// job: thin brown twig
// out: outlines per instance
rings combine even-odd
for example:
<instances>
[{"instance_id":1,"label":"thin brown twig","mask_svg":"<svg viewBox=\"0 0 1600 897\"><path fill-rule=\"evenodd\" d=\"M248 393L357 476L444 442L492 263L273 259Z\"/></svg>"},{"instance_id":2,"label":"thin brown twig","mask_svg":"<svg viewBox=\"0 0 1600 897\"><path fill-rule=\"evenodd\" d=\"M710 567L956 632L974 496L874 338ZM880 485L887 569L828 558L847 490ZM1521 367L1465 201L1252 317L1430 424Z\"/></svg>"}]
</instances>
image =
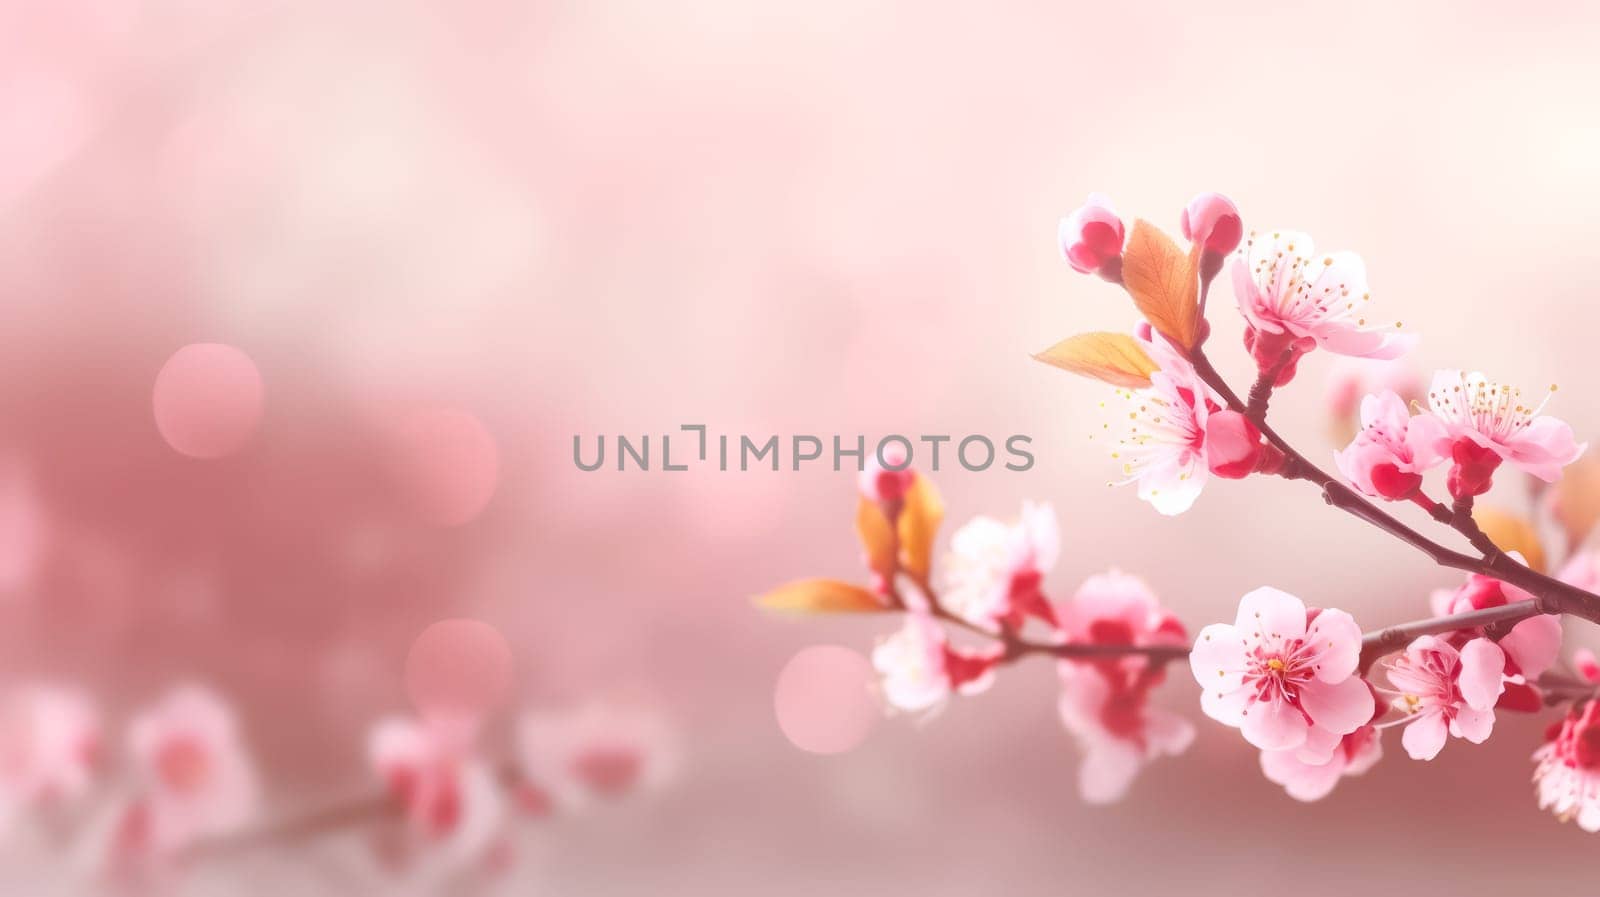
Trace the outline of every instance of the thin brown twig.
<instances>
[{"instance_id":1,"label":"thin brown twig","mask_svg":"<svg viewBox=\"0 0 1600 897\"><path fill-rule=\"evenodd\" d=\"M1600 624L1600 596L1541 573L1515 561L1496 548L1476 557L1448 548L1428 538L1379 508L1306 458L1273 429L1264 418L1254 421L1265 438L1287 457L1282 476L1310 481L1320 487L1327 503L1367 521L1423 552L1438 565L1491 577L1510 584L1532 594L1538 613L1572 615ZM1247 410L1201 350L1195 350L1192 359L1197 375L1224 398L1235 411Z\"/></svg>"}]
</instances>

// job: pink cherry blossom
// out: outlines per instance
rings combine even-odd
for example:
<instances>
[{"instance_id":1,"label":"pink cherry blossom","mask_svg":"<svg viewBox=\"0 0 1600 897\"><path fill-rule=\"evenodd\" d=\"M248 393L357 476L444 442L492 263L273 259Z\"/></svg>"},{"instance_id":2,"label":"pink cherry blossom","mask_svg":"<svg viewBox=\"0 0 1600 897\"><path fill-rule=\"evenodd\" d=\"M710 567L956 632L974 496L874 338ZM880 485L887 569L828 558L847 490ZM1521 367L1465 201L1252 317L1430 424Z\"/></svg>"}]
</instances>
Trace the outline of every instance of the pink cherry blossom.
<instances>
[{"instance_id":1,"label":"pink cherry blossom","mask_svg":"<svg viewBox=\"0 0 1600 897\"><path fill-rule=\"evenodd\" d=\"M1534 779L1540 808L1549 810L1563 821L1576 821L1579 827L1588 832L1600 832L1600 702L1590 701L1573 710L1547 733L1547 742L1532 755L1536 764Z\"/></svg>"},{"instance_id":2,"label":"pink cherry blossom","mask_svg":"<svg viewBox=\"0 0 1600 897\"><path fill-rule=\"evenodd\" d=\"M1125 230L1123 223L1111 207L1108 198L1101 194L1089 194L1086 203L1061 220L1058 230L1058 240L1063 256L1077 272L1110 274L1114 280L1119 274Z\"/></svg>"},{"instance_id":3,"label":"pink cherry blossom","mask_svg":"<svg viewBox=\"0 0 1600 897\"><path fill-rule=\"evenodd\" d=\"M504 802L493 769L475 754L476 725L463 721L449 722L393 717L376 723L368 739L368 756L373 770L406 820L405 842L397 859L420 861L439 868L460 868L482 860L497 842L504 820Z\"/></svg>"},{"instance_id":4,"label":"pink cherry blossom","mask_svg":"<svg viewBox=\"0 0 1600 897\"><path fill-rule=\"evenodd\" d=\"M537 815L557 810L579 810L596 802L659 789L675 777L679 762L677 736L661 713L645 703L618 701L592 701L576 708L553 711L529 711L518 721L517 736L519 771L518 799L524 811Z\"/></svg>"},{"instance_id":5,"label":"pink cherry blossom","mask_svg":"<svg viewBox=\"0 0 1600 897\"><path fill-rule=\"evenodd\" d=\"M986 516L976 517L952 534L950 554L941 567L941 603L947 610L974 624L992 628L997 622L1016 629L1031 614L1053 624L1053 613L1041 590L1042 579L1054 566L1059 556L1059 524L1051 505L1024 502L1019 520L1011 525Z\"/></svg>"},{"instance_id":6,"label":"pink cherry blossom","mask_svg":"<svg viewBox=\"0 0 1600 897\"><path fill-rule=\"evenodd\" d=\"M1544 706L1535 682L1538 677L1552 666L1558 657L1562 641L1561 619L1554 615L1536 615L1520 622L1499 639L1498 645L1505 655L1505 688L1498 703L1499 708L1524 712L1536 712ZM1511 584L1476 574L1468 574L1465 584L1455 589L1436 590L1431 597L1431 608L1435 615L1448 615L1502 606L1508 603L1534 600L1531 594ZM1485 635L1483 628L1455 631L1440 637L1459 651L1469 640ZM1520 563L1521 555L1513 551L1509 556Z\"/></svg>"},{"instance_id":7,"label":"pink cherry blossom","mask_svg":"<svg viewBox=\"0 0 1600 897\"><path fill-rule=\"evenodd\" d=\"M920 608L914 603L899 631L880 640L872 652L872 664L880 675L883 698L892 709L907 712L934 712L941 709L952 693L967 695L981 693L992 684L994 666L1000 655L1000 646L980 651L959 650L951 646L943 629L929 614L924 603Z\"/></svg>"},{"instance_id":8,"label":"pink cherry blossom","mask_svg":"<svg viewBox=\"0 0 1600 897\"><path fill-rule=\"evenodd\" d=\"M1065 661L1058 665L1062 691L1058 706L1063 725L1073 735L1083 753L1078 778L1080 796L1087 802L1101 804L1121 800L1144 765L1162 756L1176 756L1188 748L1196 734L1192 724L1180 716L1149 705L1147 688L1120 689L1095 666Z\"/></svg>"},{"instance_id":9,"label":"pink cherry blossom","mask_svg":"<svg viewBox=\"0 0 1600 897\"><path fill-rule=\"evenodd\" d=\"M1301 750L1261 751L1260 762L1263 773L1268 780L1283 787L1288 795L1297 800L1308 802L1319 800L1329 795L1342 777L1363 775L1383 757L1379 730L1371 725L1365 725L1341 737L1331 755L1322 763L1307 762Z\"/></svg>"},{"instance_id":10,"label":"pink cherry blossom","mask_svg":"<svg viewBox=\"0 0 1600 897\"><path fill-rule=\"evenodd\" d=\"M1361 430L1347 448L1335 453L1335 462L1342 473L1361 493L1390 500L1405 499L1417 494L1424 473L1444 460L1437 448L1443 436L1443 424L1430 414L1411 415L1402 398L1395 393L1387 391L1380 394L1366 396L1361 402Z\"/></svg>"},{"instance_id":11,"label":"pink cherry blossom","mask_svg":"<svg viewBox=\"0 0 1600 897\"><path fill-rule=\"evenodd\" d=\"M131 722L128 738L133 770L130 792L114 805L97 840L106 872L121 877L149 874L186 849L202 841L240 831L259 813L260 795L256 771L246 752L231 708L211 691L192 686L175 690Z\"/></svg>"},{"instance_id":12,"label":"pink cherry blossom","mask_svg":"<svg viewBox=\"0 0 1600 897\"><path fill-rule=\"evenodd\" d=\"M1571 427L1557 419L1540 415L1555 387L1536 406L1523 403L1520 390L1490 381L1481 373L1465 374L1457 369L1436 372L1428 393L1429 407L1445 426L1439 451L1454 456L1456 465L1451 474L1451 492L1458 496L1480 494L1488 489L1488 479L1502 460L1547 483L1560 477L1561 468L1577 459L1587 446L1576 442Z\"/></svg>"},{"instance_id":13,"label":"pink cherry blossom","mask_svg":"<svg viewBox=\"0 0 1600 897\"><path fill-rule=\"evenodd\" d=\"M1414 640L1404 652L1384 666L1388 680L1398 692L1392 706L1406 714L1402 745L1412 759L1431 760L1442 750L1448 734L1480 744L1489 737L1494 721L1494 707L1502 691L1505 656L1500 647L1486 637L1469 640L1459 651L1445 640L1427 635Z\"/></svg>"},{"instance_id":14,"label":"pink cherry blossom","mask_svg":"<svg viewBox=\"0 0 1600 897\"><path fill-rule=\"evenodd\" d=\"M1221 194L1208 192L1199 194L1190 200L1182 213L1180 221L1183 236L1193 243L1200 244L1206 252L1224 255L1233 251L1238 245L1242 237L1242 224L1238 209L1232 201Z\"/></svg>"},{"instance_id":15,"label":"pink cherry blossom","mask_svg":"<svg viewBox=\"0 0 1600 897\"><path fill-rule=\"evenodd\" d=\"M99 714L86 696L75 690L51 686L29 686L10 693L0 704L0 826L16 812L60 805L83 797L93 782L102 738Z\"/></svg>"},{"instance_id":16,"label":"pink cherry blossom","mask_svg":"<svg viewBox=\"0 0 1600 897\"><path fill-rule=\"evenodd\" d=\"M1201 380L1190 363L1159 336L1142 341L1147 352L1160 368L1152 374L1150 387L1116 392L1128 408L1112 415L1117 425L1128 429L1112 443L1111 455L1121 466L1125 483L1138 483L1138 496L1164 515L1176 515L1190 508L1204 487L1209 472L1206 457L1206 435L1208 416L1222 408L1221 399Z\"/></svg>"},{"instance_id":17,"label":"pink cherry blossom","mask_svg":"<svg viewBox=\"0 0 1600 897\"><path fill-rule=\"evenodd\" d=\"M1088 802L1103 803L1120 799L1143 766L1157 757L1175 755L1186 749L1195 734L1192 725L1182 718L1149 705L1149 692L1164 679L1164 670L1136 653L1089 660L1065 660L1058 665L1062 688L1059 708L1063 723L1084 752L1079 774L1080 793ZM1141 579L1116 571L1090 577L1058 612L1062 634L1068 643L1110 645L1183 645L1187 634L1179 621L1161 607L1155 595Z\"/></svg>"},{"instance_id":18,"label":"pink cherry blossom","mask_svg":"<svg viewBox=\"0 0 1600 897\"><path fill-rule=\"evenodd\" d=\"M1177 618L1161 606L1156 595L1141 578L1115 570L1088 578L1068 601L1057 607L1062 634L1068 643L1143 646L1184 644L1187 639L1185 628ZM1150 667L1146 659L1136 654L1094 660L1094 665L1108 674L1117 688L1132 687L1134 678L1143 676Z\"/></svg>"},{"instance_id":19,"label":"pink cherry blossom","mask_svg":"<svg viewBox=\"0 0 1600 897\"><path fill-rule=\"evenodd\" d=\"M1392 359L1411 349L1415 339L1372 324L1365 270L1360 257L1348 252L1317 254L1309 235L1293 231L1251 232L1231 271L1238 305L1248 325L1246 341L1263 372L1287 360L1277 384L1286 383L1299 356L1318 346L1337 355Z\"/></svg>"},{"instance_id":20,"label":"pink cherry blossom","mask_svg":"<svg viewBox=\"0 0 1600 897\"><path fill-rule=\"evenodd\" d=\"M1306 745L1313 729L1340 736L1354 731L1370 719L1370 692L1356 672L1363 635L1349 614L1335 608L1310 612L1299 598L1266 586L1242 597L1235 624L1213 624L1203 628L1190 656L1192 672L1202 687L1202 710L1221 723L1239 728L1247 741L1262 750L1295 750Z\"/></svg>"}]
</instances>

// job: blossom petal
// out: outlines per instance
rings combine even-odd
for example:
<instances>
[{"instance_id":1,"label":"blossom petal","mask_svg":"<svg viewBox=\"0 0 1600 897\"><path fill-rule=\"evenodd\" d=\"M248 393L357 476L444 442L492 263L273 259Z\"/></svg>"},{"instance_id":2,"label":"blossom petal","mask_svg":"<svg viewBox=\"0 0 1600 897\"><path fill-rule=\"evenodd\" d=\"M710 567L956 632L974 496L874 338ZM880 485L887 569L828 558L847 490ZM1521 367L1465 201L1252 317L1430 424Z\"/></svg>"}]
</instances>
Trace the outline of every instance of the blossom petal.
<instances>
[{"instance_id":1,"label":"blossom petal","mask_svg":"<svg viewBox=\"0 0 1600 897\"><path fill-rule=\"evenodd\" d=\"M1167 516L1175 516L1188 510L1202 491L1209 471L1205 466L1195 463L1199 455L1186 452L1183 457L1178 457L1155 464L1140 476L1138 497L1150 503L1157 512Z\"/></svg>"},{"instance_id":2,"label":"blossom petal","mask_svg":"<svg viewBox=\"0 0 1600 897\"><path fill-rule=\"evenodd\" d=\"M1327 796L1334 788L1341 774L1342 762L1332 761L1319 764L1305 763L1292 751L1262 751L1260 757L1260 762L1263 773L1268 780L1284 787L1289 796L1302 802L1313 802Z\"/></svg>"},{"instance_id":3,"label":"blossom petal","mask_svg":"<svg viewBox=\"0 0 1600 897\"><path fill-rule=\"evenodd\" d=\"M1226 624L1210 624L1201 631L1189 656L1192 671L1197 681L1205 691L1231 692L1241 687L1247 651L1244 638L1236 627Z\"/></svg>"},{"instance_id":4,"label":"blossom petal","mask_svg":"<svg viewBox=\"0 0 1600 897\"><path fill-rule=\"evenodd\" d=\"M1320 765L1328 762L1340 746L1343 736L1314 723L1308 731L1306 742L1295 753L1296 759L1305 764Z\"/></svg>"},{"instance_id":5,"label":"blossom petal","mask_svg":"<svg viewBox=\"0 0 1600 897\"><path fill-rule=\"evenodd\" d=\"M1202 711L1208 716L1220 723L1234 727L1241 727L1244 721L1246 709L1250 706L1251 695L1248 689L1240 688L1226 693L1215 689L1203 689L1201 699Z\"/></svg>"},{"instance_id":6,"label":"blossom petal","mask_svg":"<svg viewBox=\"0 0 1600 897\"><path fill-rule=\"evenodd\" d=\"M1145 759L1135 744L1117 739L1107 739L1096 743L1088 749L1080 766L1078 778L1080 796L1086 803L1105 804L1121 800L1145 763Z\"/></svg>"},{"instance_id":7,"label":"blossom petal","mask_svg":"<svg viewBox=\"0 0 1600 897\"><path fill-rule=\"evenodd\" d=\"M1492 709L1504 686L1503 675L1505 664L1505 654L1499 646L1487 638L1475 638L1460 649L1460 669L1457 683L1462 696L1468 707L1479 710Z\"/></svg>"},{"instance_id":8,"label":"blossom petal","mask_svg":"<svg viewBox=\"0 0 1600 897\"><path fill-rule=\"evenodd\" d=\"M1195 727L1190 721L1181 716L1153 707L1147 714L1146 738L1151 756L1162 755L1175 756L1187 750L1195 738Z\"/></svg>"},{"instance_id":9,"label":"blossom petal","mask_svg":"<svg viewBox=\"0 0 1600 897\"><path fill-rule=\"evenodd\" d=\"M1414 349L1420 339L1414 334L1402 334L1379 330L1367 330L1347 327L1327 328L1318 333L1319 345L1324 349L1335 354L1384 360L1399 358Z\"/></svg>"},{"instance_id":10,"label":"blossom petal","mask_svg":"<svg viewBox=\"0 0 1600 897\"><path fill-rule=\"evenodd\" d=\"M1318 727L1343 735L1354 731L1371 720L1375 708L1371 691L1362 679L1352 676L1338 683L1315 680L1307 683L1300 691L1302 706Z\"/></svg>"},{"instance_id":11,"label":"blossom petal","mask_svg":"<svg viewBox=\"0 0 1600 897\"><path fill-rule=\"evenodd\" d=\"M1344 748L1347 758L1345 774L1354 776L1363 774L1372 768L1382 758L1381 731L1369 725L1348 736Z\"/></svg>"},{"instance_id":12,"label":"blossom petal","mask_svg":"<svg viewBox=\"0 0 1600 897\"><path fill-rule=\"evenodd\" d=\"M1569 425L1559 419L1541 416L1533 420L1519 433L1507 441L1508 459L1529 474L1549 483L1559 479L1561 468L1577 459L1586 448L1586 444L1578 444Z\"/></svg>"},{"instance_id":13,"label":"blossom petal","mask_svg":"<svg viewBox=\"0 0 1600 897\"><path fill-rule=\"evenodd\" d=\"M1554 615L1539 615L1520 622L1500 640L1499 646L1515 664L1523 676L1531 680L1548 670L1558 657L1562 640L1562 629L1560 618Z\"/></svg>"},{"instance_id":14,"label":"blossom petal","mask_svg":"<svg viewBox=\"0 0 1600 897\"><path fill-rule=\"evenodd\" d=\"M1449 727L1451 734L1463 738L1475 744L1482 744L1491 733L1495 717L1493 709L1481 710L1470 707L1463 707L1458 710Z\"/></svg>"},{"instance_id":15,"label":"blossom petal","mask_svg":"<svg viewBox=\"0 0 1600 897\"><path fill-rule=\"evenodd\" d=\"M1241 600L1235 624L1236 629L1246 636L1247 642L1251 637L1293 639L1301 638L1306 633L1306 609L1304 603L1295 596L1271 587L1261 587L1245 595Z\"/></svg>"},{"instance_id":16,"label":"blossom petal","mask_svg":"<svg viewBox=\"0 0 1600 897\"><path fill-rule=\"evenodd\" d=\"M1447 739L1447 727L1440 713L1429 713L1418 718L1406 726L1402 738L1402 744L1410 758L1418 760L1430 760L1437 756Z\"/></svg>"},{"instance_id":17,"label":"blossom petal","mask_svg":"<svg viewBox=\"0 0 1600 897\"><path fill-rule=\"evenodd\" d=\"M1316 677L1325 682L1341 682L1353 675L1358 667L1363 635L1360 628L1351 615L1339 609L1325 609L1315 618L1307 629L1306 640L1316 652Z\"/></svg>"},{"instance_id":18,"label":"blossom petal","mask_svg":"<svg viewBox=\"0 0 1600 897\"><path fill-rule=\"evenodd\" d=\"M1293 750L1304 744L1309 727L1304 714L1297 708L1285 701L1278 700L1256 701L1245 713L1240 728L1245 739L1253 745L1264 750Z\"/></svg>"},{"instance_id":19,"label":"blossom petal","mask_svg":"<svg viewBox=\"0 0 1600 897\"><path fill-rule=\"evenodd\" d=\"M1405 445L1412 455L1411 472L1422 472L1436 466L1446 458L1439 448L1448 443L1448 437L1444 423L1431 413L1422 412L1411 417L1406 425Z\"/></svg>"}]
</instances>

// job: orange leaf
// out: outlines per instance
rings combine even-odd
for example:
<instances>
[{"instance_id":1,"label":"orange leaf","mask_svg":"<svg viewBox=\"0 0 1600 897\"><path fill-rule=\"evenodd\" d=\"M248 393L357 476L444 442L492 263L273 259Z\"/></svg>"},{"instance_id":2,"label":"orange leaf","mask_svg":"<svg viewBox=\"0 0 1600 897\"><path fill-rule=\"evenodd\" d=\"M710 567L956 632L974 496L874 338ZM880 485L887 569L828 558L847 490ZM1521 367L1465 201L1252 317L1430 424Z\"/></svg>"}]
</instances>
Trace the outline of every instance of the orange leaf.
<instances>
[{"instance_id":1,"label":"orange leaf","mask_svg":"<svg viewBox=\"0 0 1600 897\"><path fill-rule=\"evenodd\" d=\"M1519 515L1489 507L1476 507L1473 512L1473 519L1494 544L1503 551L1520 553L1529 567L1540 572L1544 572L1546 560L1544 551L1536 530L1530 522Z\"/></svg>"},{"instance_id":2,"label":"orange leaf","mask_svg":"<svg viewBox=\"0 0 1600 897\"><path fill-rule=\"evenodd\" d=\"M920 582L926 581L931 569L935 538L944 514L942 499L928 477L918 474L905 494L897 522L901 568Z\"/></svg>"},{"instance_id":3,"label":"orange leaf","mask_svg":"<svg viewBox=\"0 0 1600 897\"><path fill-rule=\"evenodd\" d=\"M895 568L895 533L881 506L877 503L862 496L858 502L855 524L868 567L886 582L891 582Z\"/></svg>"},{"instance_id":4,"label":"orange leaf","mask_svg":"<svg viewBox=\"0 0 1600 897\"><path fill-rule=\"evenodd\" d=\"M1141 389L1150 385L1150 375L1159 368L1133 337L1123 334L1104 332L1093 332L1070 337L1033 356L1037 360L1082 376L1086 376L1119 386Z\"/></svg>"},{"instance_id":5,"label":"orange leaf","mask_svg":"<svg viewBox=\"0 0 1600 897\"><path fill-rule=\"evenodd\" d=\"M768 610L801 614L878 612L892 609L878 595L863 587L837 580L818 578L791 582L755 599L757 604Z\"/></svg>"},{"instance_id":6,"label":"orange leaf","mask_svg":"<svg viewBox=\"0 0 1600 897\"><path fill-rule=\"evenodd\" d=\"M1192 348L1197 341L1200 323L1197 268L1200 249L1198 244L1186 253L1160 229L1141 219L1136 221L1125 247L1122 266L1123 282L1141 312L1156 330L1184 349Z\"/></svg>"}]
</instances>

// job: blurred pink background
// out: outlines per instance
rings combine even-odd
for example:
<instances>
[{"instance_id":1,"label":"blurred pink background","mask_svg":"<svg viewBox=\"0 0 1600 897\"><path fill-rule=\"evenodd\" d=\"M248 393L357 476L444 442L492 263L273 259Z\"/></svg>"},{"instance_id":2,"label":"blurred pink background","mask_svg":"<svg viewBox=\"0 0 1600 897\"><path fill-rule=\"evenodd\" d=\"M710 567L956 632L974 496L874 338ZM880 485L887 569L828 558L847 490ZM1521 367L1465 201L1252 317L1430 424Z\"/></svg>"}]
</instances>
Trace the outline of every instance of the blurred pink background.
<instances>
[{"instance_id":1,"label":"blurred pink background","mask_svg":"<svg viewBox=\"0 0 1600 897\"><path fill-rule=\"evenodd\" d=\"M1418 365L1476 367L1534 390L1561 383L1553 409L1591 439L1599 432L1593 214L1600 197L1600 115L1592 101L1600 11L1581 3L1111 4L565 0L6 1L0 4L0 474L0 670L83 683L119 715L176 681L201 680L235 698L277 810L364 787L363 734L376 717L405 708L404 657L416 634L441 617L477 617L511 641L518 705L644 693L684 729L684 770L663 795L527 829L507 892L563 894L1136 894L1253 892L1499 894L1589 887L1594 839L1539 812L1526 779L1544 720L1508 717L1484 747L1453 747L1427 766L1399 756L1307 808L1264 780L1235 733L1206 723L1191 754L1152 766L1123 805L1091 810L1074 793L1076 753L1056 719L1053 670L1026 664L926 726L888 719L856 751L823 758L793 748L771 710L777 671L802 646L836 642L865 652L887 620L780 621L752 610L749 596L801 575L857 576L852 476L825 471L580 472L571 462L572 435L664 433L697 422L720 434L1030 433L1038 462L1031 472L941 473L952 525L980 512L1011 517L1023 497L1055 502L1066 537L1053 595L1110 566L1143 574L1191 627L1229 616L1240 593L1268 582L1378 625L1425 615L1427 590L1459 581L1288 483L1213 485L1190 514L1168 521L1107 481L1113 466L1088 439L1102 390L1027 357L1070 332L1130 327L1134 312L1114 290L1071 273L1054 246L1055 221L1093 190L1171 230L1190 194L1217 189L1236 199L1249 226L1298 228L1366 258L1377 307L1424 335ZM189 343L224 343L244 352L260 372L262 417L235 453L209 460L174 451L152 411L157 372ZM183 893L389 893L323 872L361 844L340 836L197 868ZM1330 452L1321 402L1325 357L1273 404L1281 428L1314 453ZM1248 373L1228 288L1213 301L1216 357L1237 383ZM31 894L46 859L9 850L6 886ZM1160 698L1201 722L1192 686L1176 675Z\"/></svg>"}]
</instances>

